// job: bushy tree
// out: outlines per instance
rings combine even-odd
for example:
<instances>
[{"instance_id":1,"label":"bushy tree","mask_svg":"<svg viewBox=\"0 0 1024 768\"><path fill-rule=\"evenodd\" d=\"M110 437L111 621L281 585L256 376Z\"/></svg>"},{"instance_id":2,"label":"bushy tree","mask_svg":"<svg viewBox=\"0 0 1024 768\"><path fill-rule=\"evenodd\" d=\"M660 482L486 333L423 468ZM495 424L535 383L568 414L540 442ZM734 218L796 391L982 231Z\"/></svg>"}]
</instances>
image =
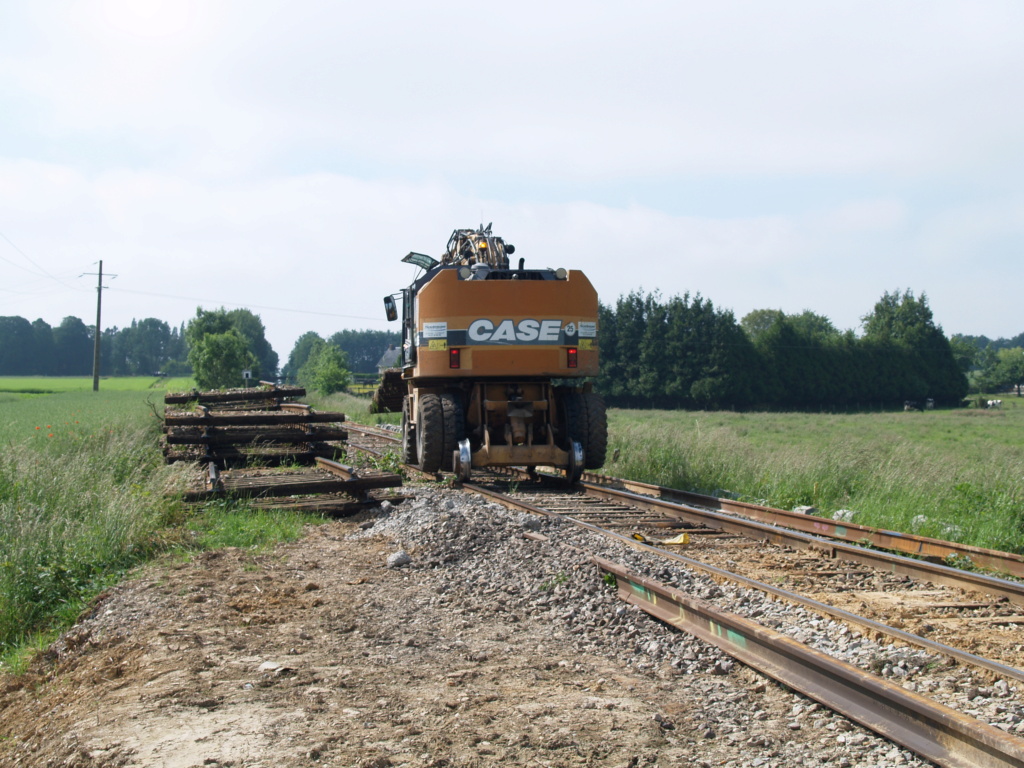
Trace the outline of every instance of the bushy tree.
<instances>
[{"instance_id":1,"label":"bushy tree","mask_svg":"<svg viewBox=\"0 0 1024 768\"><path fill-rule=\"evenodd\" d=\"M982 384L985 391L997 392L1012 388L1016 389L1019 395L1024 384L1024 350L1020 347L1005 349L996 350L996 355L989 368L983 372Z\"/></svg>"},{"instance_id":2,"label":"bushy tree","mask_svg":"<svg viewBox=\"0 0 1024 768\"><path fill-rule=\"evenodd\" d=\"M299 380L299 372L306 364L317 345L324 343L324 339L316 332L310 331L301 335L296 342L289 355L288 360L282 370L282 377L287 381L293 382Z\"/></svg>"},{"instance_id":3,"label":"bushy tree","mask_svg":"<svg viewBox=\"0 0 1024 768\"><path fill-rule=\"evenodd\" d=\"M331 394L342 390L350 384L351 377L347 367L346 354L332 343L321 341L313 345L307 360L300 370L298 377L301 384L308 389L314 390L324 395Z\"/></svg>"},{"instance_id":4,"label":"bushy tree","mask_svg":"<svg viewBox=\"0 0 1024 768\"><path fill-rule=\"evenodd\" d=\"M236 386L242 381L241 376L242 369L251 369L254 378L276 378L277 356L265 341L262 322L248 310L204 310L198 307L196 317L189 322L185 332L188 349L188 361L192 368L198 384L204 388L228 386ZM231 332L241 341L244 354L235 352L236 342L228 338L218 338L208 344L205 338L230 336ZM217 363L211 357L211 348L223 350L230 357L223 363ZM237 370L229 374L230 366L235 366Z\"/></svg>"},{"instance_id":5,"label":"bushy tree","mask_svg":"<svg viewBox=\"0 0 1024 768\"><path fill-rule=\"evenodd\" d=\"M243 383L242 371L250 368L256 364L255 356L249 351L246 341L238 331L229 327L226 331L206 333L190 342L189 359L198 388L205 389L230 388L239 386Z\"/></svg>"},{"instance_id":6,"label":"bushy tree","mask_svg":"<svg viewBox=\"0 0 1024 768\"><path fill-rule=\"evenodd\" d=\"M239 308L227 312L227 317L232 327L236 329L246 341L248 349L253 355L256 361L253 366L253 373L255 379L276 379L278 371L279 358L265 337L265 328L259 316L247 309Z\"/></svg>"},{"instance_id":7,"label":"bushy tree","mask_svg":"<svg viewBox=\"0 0 1024 768\"><path fill-rule=\"evenodd\" d=\"M770 309L754 309L741 319L740 326L753 343L757 344L763 335L773 327L776 322L786 317L782 310Z\"/></svg>"},{"instance_id":8,"label":"bushy tree","mask_svg":"<svg viewBox=\"0 0 1024 768\"><path fill-rule=\"evenodd\" d=\"M934 398L936 402L954 403L963 398L967 391L967 381L941 328L935 324L925 294L917 299L911 290L886 293L876 304L873 311L863 318L864 332L863 342L874 365L872 369L873 379L879 387L878 396L882 401L895 402L904 399Z\"/></svg>"}]
</instances>

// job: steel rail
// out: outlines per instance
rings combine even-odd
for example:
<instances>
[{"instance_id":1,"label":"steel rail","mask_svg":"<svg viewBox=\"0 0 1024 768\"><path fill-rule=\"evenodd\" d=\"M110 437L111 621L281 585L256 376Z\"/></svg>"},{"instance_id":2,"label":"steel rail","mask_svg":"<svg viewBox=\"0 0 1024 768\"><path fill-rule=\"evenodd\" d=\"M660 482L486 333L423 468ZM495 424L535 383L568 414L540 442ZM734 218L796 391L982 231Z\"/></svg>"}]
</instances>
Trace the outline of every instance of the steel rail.
<instances>
[{"instance_id":1,"label":"steel rail","mask_svg":"<svg viewBox=\"0 0 1024 768\"><path fill-rule=\"evenodd\" d=\"M476 493L514 510L563 519L577 526L627 545L635 549L677 562L689 568L703 572L715 578L732 582L759 591L871 632L879 633L892 638L988 671L998 676L1024 682L1024 671L938 642L781 588L692 559L673 551L667 550L576 518L546 509L476 485L464 484L463 488Z\"/></svg>"},{"instance_id":2,"label":"steel rail","mask_svg":"<svg viewBox=\"0 0 1024 768\"><path fill-rule=\"evenodd\" d=\"M1024 741L987 724L836 659L745 618L717 610L674 589L632 573L614 563L597 557L593 559L603 571L616 576L620 597L665 622L718 647L741 662L840 713L854 721L940 765L961 768L1024 766Z\"/></svg>"},{"instance_id":3,"label":"steel rail","mask_svg":"<svg viewBox=\"0 0 1024 768\"><path fill-rule=\"evenodd\" d=\"M618 501L647 510L658 510L676 519L725 531L756 540L764 540L798 549L810 549L824 552L830 556L858 562L879 570L966 590L976 590L1004 598L1018 605L1024 605L1024 584L984 574L961 570L943 565L818 537L768 524L654 498L631 492L609 488L582 481L576 484L590 496Z\"/></svg>"},{"instance_id":4,"label":"steel rail","mask_svg":"<svg viewBox=\"0 0 1024 768\"><path fill-rule=\"evenodd\" d=\"M600 567L631 584L626 598L664 621L721 648L735 658L903 746L939 764L961 768L977 766L1024 766L1024 741L1002 731L808 647L748 619L717 611L708 605L595 557ZM462 487L509 507L561 519L642 550L646 550L751 585L756 582L660 549L622 535L478 486L466 484ZM1019 680L1024 673L1003 667ZM971 656L949 648L950 655ZM768 591L786 594L781 590L759 585ZM793 595L799 603L815 603Z\"/></svg>"},{"instance_id":5,"label":"steel rail","mask_svg":"<svg viewBox=\"0 0 1024 768\"><path fill-rule=\"evenodd\" d=\"M941 559L952 557L969 559L974 565L1024 578L1024 555L994 550L953 542L817 517L751 503L704 495L647 483L589 473L584 473L583 480L598 485L617 485L628 491L654 496L665 500L702 506L748 517L761 522L783 526L815 535L856 543L865 542L873 546L917 556Z\"/></svg>"}]
</instances>

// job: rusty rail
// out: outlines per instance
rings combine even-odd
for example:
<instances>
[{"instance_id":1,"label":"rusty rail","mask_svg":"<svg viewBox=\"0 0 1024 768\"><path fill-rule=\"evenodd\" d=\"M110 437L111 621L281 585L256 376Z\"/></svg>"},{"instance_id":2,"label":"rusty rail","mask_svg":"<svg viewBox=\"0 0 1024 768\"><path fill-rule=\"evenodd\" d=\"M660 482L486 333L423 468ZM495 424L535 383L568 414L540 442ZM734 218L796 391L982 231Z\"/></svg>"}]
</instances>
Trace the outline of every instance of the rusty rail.
<instances>
[{"instance_id":1,"label":"rusty rail","mask_svg":"<svg viewBox=\"0 0 1024 768\"><path fill-rule=\"evenodd\" d=\"M948 657L969 665L984 669L999 676L1024 682L1024 671L938 642L781 588L692 559L678 553L636 540L628 536L579 519L543 508L479 486L466 484L465 488L512 509L565 519L577 526L617 541L637 550L648 552L719 579L726 580L769 594L793 604L800 605L821 615L825 615L871 632L875 632Z\"/></svg>"},{"instance_id":2,"label":"rusty rail","mask_svg":"<svg viewBox=\"0 0 1024 768\"><path fill-rule=\"evenodd\" d=\"M595 557L598 567L616 577L620 597L670 625L690 633L719 648L745 664L940 765L961 768L1024 766L1024 741L987 724L829 656L745 618L717 610L674 589L632 573L614 563Z\"/></svg>"},{"instance_id":3,"label":"rusty rail","mask_svg":"<svg viewBox=\"0 0 1024 768\"><path fill-rule=\"evenodd\" d=\"M693 507L581 481L579 485L588 495L622 502L644 509L656 509L671 517L694 524L722 530L756 540L764 540L798 549L813 549L837 557L864 564L876 569L966 590L974 590L1004 598L1016 604L1024 605L1024 584L984 574L967 571L842 542L824 539L801 532L751 520Z\"/></svg>"},{"instance_id":4,"label":"rusty rail","mask_svg":"<svg viewBox=\"0 0 1024 768\"><path fill-rule=\"evenodd\" d=\"M885 530L808 515L804 515L766 506L678 490L656 485L589 473L585 473L583 480L592 484L618 486L625 490L683 504L702 506L774 525L780 525L814 535L854 543L866 543L872 546L916 556L942 560L952 557L968 559L976 566L1024 578L1024 555L999 551L905 533Z\"/></svg>"}]
</instances>

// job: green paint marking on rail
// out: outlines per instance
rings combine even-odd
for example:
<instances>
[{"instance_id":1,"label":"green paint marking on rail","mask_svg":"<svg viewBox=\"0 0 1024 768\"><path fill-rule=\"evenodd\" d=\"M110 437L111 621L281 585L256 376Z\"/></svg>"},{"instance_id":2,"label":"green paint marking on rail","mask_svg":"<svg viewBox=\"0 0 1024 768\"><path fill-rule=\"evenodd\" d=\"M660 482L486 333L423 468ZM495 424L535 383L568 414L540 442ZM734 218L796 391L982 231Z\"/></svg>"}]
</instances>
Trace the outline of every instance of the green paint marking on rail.
<instances>
[{"instance_id":1,"label":"green paint marking on rail","mask_svg":"<svg viewBox=\"0 0 1024 768\"><path fill-rule=\"evenodd\" d=\"M743 635L732 630L726 630L726 638L735 645L745 649L747 646L747 638Z\"/></svg>"},{"instance_id":2,"label":"green paint marking on rail","mask_svg":"<svg viewBox=\"0 0 1024 768\"><path fill-rule=\"evenodd\" d=\"M847 529L842 526L835 526L835 535L842 537L846 537L847 533Z\"/></svg>"},{"instance_id":3,"label":"green paint marking on rail","mask_svg":"<svg viewBox=\"0 0 1024 768\"><path fill-rule=\"evenodd\" d=\"M741 648L746 649L748 640L744 635L728 628L714 621L709 621L709 626L712 632L718 637Z\"/></svg>"},{"instance_id":4,"label":"green paint marking on rail","mask_svg":"<svg viewBox=\"0 0 1024 768\"><path fill-rule=\"evenodd\" d=\"M650 589L631 581L629 583L633 591L643 599L649 602L656 604L656 598L650 590Z\"/></svg>"}]
</instances>

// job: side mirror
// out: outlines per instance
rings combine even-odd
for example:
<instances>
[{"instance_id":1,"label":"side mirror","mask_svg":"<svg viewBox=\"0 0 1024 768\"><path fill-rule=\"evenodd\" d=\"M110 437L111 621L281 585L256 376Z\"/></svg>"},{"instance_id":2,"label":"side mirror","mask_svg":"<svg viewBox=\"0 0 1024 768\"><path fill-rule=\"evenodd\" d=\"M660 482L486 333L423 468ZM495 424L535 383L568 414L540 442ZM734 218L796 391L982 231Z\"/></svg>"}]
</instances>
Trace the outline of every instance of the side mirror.
<instances>
[{"instance_id":1,"label":"side mirror","mask_svg":"<svg viewBox=\"0 0 1024 768\"><path fill-rule=\"evenodd\" d=\"M396 320L398 316L396 304L393 296L389 295L383 298L387 320L392 321Z\"/></svg>"}]
</instances>

